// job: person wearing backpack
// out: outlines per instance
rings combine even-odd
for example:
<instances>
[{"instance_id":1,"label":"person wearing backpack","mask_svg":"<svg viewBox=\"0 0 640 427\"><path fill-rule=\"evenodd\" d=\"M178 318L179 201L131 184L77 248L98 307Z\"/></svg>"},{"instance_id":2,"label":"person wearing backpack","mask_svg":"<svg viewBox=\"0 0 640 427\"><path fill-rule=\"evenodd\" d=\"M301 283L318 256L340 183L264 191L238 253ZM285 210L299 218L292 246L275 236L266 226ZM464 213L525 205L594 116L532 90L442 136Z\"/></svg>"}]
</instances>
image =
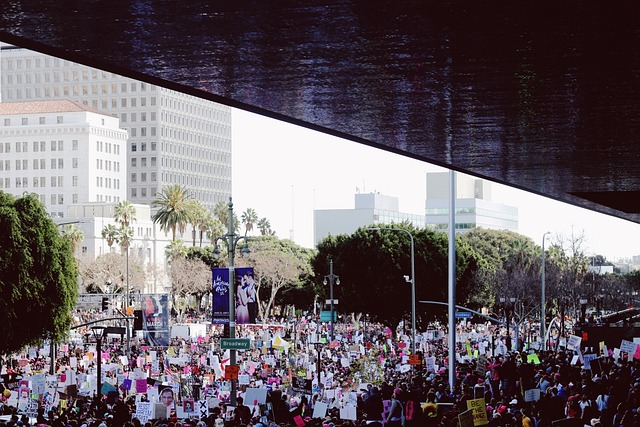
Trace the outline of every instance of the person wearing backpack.
<instances>
[{"instance_id":1,"label":"person wearing backpack","mask_svg":"<svg viewBox=\"0 0 640 427\"><path fill-rule=\"evenodd\" d=\"M391 404L385 422L385 427L404 427L404 408L400 400L399 400L403 390L399 388L395 388L392 394L391 399Z\"/></svg>"}]
</instances>

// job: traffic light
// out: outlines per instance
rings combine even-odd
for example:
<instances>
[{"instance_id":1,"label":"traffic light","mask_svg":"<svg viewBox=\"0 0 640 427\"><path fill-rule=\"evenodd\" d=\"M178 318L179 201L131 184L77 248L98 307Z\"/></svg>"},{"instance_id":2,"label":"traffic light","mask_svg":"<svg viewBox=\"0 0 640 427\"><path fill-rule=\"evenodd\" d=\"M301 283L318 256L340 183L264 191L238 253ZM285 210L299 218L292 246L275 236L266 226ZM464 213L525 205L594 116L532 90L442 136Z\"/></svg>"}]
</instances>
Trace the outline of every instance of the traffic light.
<instances>
[{"instance_id":1,"label":"traffic light","mask_svg":"<svg viewBox=\"0 0 640 427\"><path fill-rule=\"evenodd\" d=\"M103 312L108 310L109 308L109 298L107 297L102 297L101 307Z\"/></svg>"}]
</instances>

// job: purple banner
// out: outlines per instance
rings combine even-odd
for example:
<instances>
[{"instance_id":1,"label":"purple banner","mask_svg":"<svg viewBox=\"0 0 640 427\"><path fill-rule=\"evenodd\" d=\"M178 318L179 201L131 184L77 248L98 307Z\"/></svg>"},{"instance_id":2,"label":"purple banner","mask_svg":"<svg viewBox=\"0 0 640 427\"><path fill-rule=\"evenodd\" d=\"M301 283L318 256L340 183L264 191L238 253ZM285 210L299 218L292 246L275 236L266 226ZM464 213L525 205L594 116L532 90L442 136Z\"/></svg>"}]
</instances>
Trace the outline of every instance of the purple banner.
<instances>
[{"instance_id":1,"label":"purple banner","mask_svg":"<svg viewBox=\"0 0 640 427\"><path fill-rule=\"evenodd\" d=\"M241 324L256 323L257 311L257 307L256 288L254 280L254 270L251 266L247 268L236 268L234 272L234 280L236 324ZM212 304L213 310L212 323L217 324L229 324L229 280L229 268L213 268L212 291L213 297Z\"/></svg>"},{"instance_id":2,"label":"purple banner","mask_svg":"<svg viewBox=\"0 0 640 427\"><path fill-rule=\"evenodd\" d=\"M212 271L212 311L213 313L212 324L229 324L229 268L213 268Z\"/></svg>"}]
</instances>

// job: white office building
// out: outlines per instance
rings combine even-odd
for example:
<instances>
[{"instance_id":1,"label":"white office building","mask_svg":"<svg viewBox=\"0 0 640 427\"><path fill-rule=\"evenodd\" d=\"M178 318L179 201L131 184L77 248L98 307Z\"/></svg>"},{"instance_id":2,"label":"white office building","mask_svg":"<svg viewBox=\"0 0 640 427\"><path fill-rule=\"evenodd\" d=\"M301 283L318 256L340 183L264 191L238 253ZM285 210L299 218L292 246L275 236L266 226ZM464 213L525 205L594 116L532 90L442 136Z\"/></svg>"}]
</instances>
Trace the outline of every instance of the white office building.
<instances>
[{"instance_id":1,"label":"white office building","mask_svg":"<svg viewBox=\"0 0 640 427\"><path fill-rule=\"evenodd\" d=\"M478 227L487 229L508 230L518 233L518 207L495 203L491 199L491 182L457 173L456 178L456 199L455 204L456 232L464 232ZM426 224L439 230L448 232L449 224L449 192L450 176L449 172L426 173Z\"/></svg>"},{"instance_id":2,"label":"white office building","mask_svg":"<svg viewBox=\"0 0 640 427\"><path fill-rule=\"evenodd\" d=\"M133 203L149 204L164 187L171 184L185 185L194 197L211 210L218 201L228 201L231 191L231 108L209 101L111 73L25 49L0 43L0 101L7 102L45 100L71 100L95 110L107 112L120 120L120 126L130 134L125 152L127 159L127 177L122 189L127 189L126 198Z\"/></svg>"},{"instance_id":3,"label":"white office building","mask_svg":"<svg viewBox=\"0 0 640 427\"><path fill-rule=\"evenodd\" d=\"M69 205L88 202L102 202L117 203L126 199L126 164L127 132L120 128L118 119L74 102L68 101L8 102L0 103L0 190L19 197L24 193L36 193L53 218L65 218Z\"/></svg>"},{"instance_id":4,"label":"white office building","mask_svg":"<svg viewBox=\"0 0 640 427\"><path fill-rule=\"evenodd\" d=\"M372 226L379 224L399 224L407 221L417 228L424 228L426 218L422 215L399 212L399 198L376 193L367 193L365 194L355 194L355 209L336 209L314 210L314 240L316 245L326 237L342 234L351 234L361 227Z\"/></svg>"}]
</instances>

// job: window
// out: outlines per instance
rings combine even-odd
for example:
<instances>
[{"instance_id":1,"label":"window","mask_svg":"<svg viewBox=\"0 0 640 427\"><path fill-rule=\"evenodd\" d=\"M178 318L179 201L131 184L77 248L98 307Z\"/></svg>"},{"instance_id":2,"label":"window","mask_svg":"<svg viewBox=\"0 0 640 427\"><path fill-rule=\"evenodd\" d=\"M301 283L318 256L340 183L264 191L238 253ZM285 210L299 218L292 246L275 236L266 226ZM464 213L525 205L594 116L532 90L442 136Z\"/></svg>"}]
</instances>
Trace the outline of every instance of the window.
<instances>
[{"instance_id":1,"label":"window","mask_svg":"<svg viewBox=\"0 0 640 427\"><path fill-rule=\"evenodd\" d=\"M44 152L45 150L46 152L46 142L44 141L40 141L40 151Z\"/></svg>"},{"instance_id":2,"label":"window","mask_svg":"<svg viewBox=\"0 0 640 427\"><path fill-rule=\"evenodd\" d=\"M22 169L24 170L28 170L28 161L27 159L23 159L22 164Z\"/></svg>"},{"instance_id":3,"label":"window","mask_svg":"<svg viewBox=\"0 0 640 427\"><path fill-rule=\"evenodd\" d=\"M64 151L63 146L64 146L64 142L63 140L59 140L58 143L58 151Z\"/></svg>"},{"instance_id":4,"label":"window","mask_svg":"<svg viewBox=\"0 0 640 427\"><path fill-rule=\"evenodd\" d=\"M57 159L51 159L51 169L56 169L57 161Z\"/></svg>"},{"instance_id":5,"label":"window","mask_svg":"<svg viewBox=\"0 0 640 427\"><path fill-rule=\"evenodd\" d=\"M142 172L141 175L141 182L146 182L147 180L147 174L146 172Z\"/></svg>"},{"instance_id":6,"label":"window","mask_svg":"<svg viewBox=\"0 0 640 427\"><path fill-rule=\"evenodd\" d=\"M63 180L64 177L62 176L58 176L57 179L58 183L58 187L64 187Z\"/></svg>"},{"instance_id":7,"label":"window","mask_svg":"<svg viewBox=\"0 0 640 427\"><path fill-rule=\"evenodd\" d=\"M51 194L50 198L51 204L51 205L55 205L56 204L57 198L55 194Z\"/></svg>"},{"instance_id":8,"label":"window","mask_svg":"<svg viewBox=\"0 0 640 427\"><path fill-rule=\"evenodd\" d=\"M63 124L63 116L57 116L57 124Z\"/></svg>"},{"instance_id":9,"label":"window","mask_svg":"<svg viewBox=\"0 0 640 427\"><path fill-rule=\"evenodd\" d=\"M64 160L65 159L62 158L58 159L58 169L64 169Z\"/></svg>"},{"instance_id":10,"label":"window","mask_svg":"<svg viewBox=\"0 0 640 427\"><path fill-rule=\"evenodd\" d=\"M5 118L4 121L4 126L10 126L11 124L11 120L9 118Z\"/></svg>"},{"instance_id":11,"label":"window","mask_svg":"<svg viewBox=\"0 0 640 427\"><path fill-rule=\"evenodd\" d=\"M20 142L16 142L15 144L16 150L16 152L21 152L21 146Z\"/></svg>"},{"instance_id":12,"label":"window","mask_svg":"<svg viewBox=\"0 0 640 427\"><path fill-rule=\"evenodd\" d=\"M135 158L131 158L131 167L137 167L137 159Z\"/></svg>"},{"instance_id":13,"label":"window","mask_svg":"<svg viewBox=\"0 0 640 427\"><path fill-rule=\"evenodd\" d=\"M78 176L73 176L72 179L72 185L73 187L77 187L78 185Z\"/></svg>"},{"instance_id":14,"label":"window","mask_svg":"<svg viewBox=\"0 0 640 427\"><path fill-rule=\"evenodd\" d=\"M35 188L37 188L39 183L39 179L37 177L33 177L33 185L31 185Z\"/></svg>"},{"instance_id":15,"label":"window","mask_svg":"<svg viewBox=\"0 0 640 427\"><path fill-rule=\"evenodd\" d=\"M141 142L141 151L144 152L146 151L146 142Z\"/></svg>"},{"instance_id":16,"label":"window","mask_svg":"<svg viewBox=\"0 0 640 427\"><path fill-rule=\"evenodd\" d=\"M142 167L146 167L147 165L147 159L148 158L145 157L141 158L141 165Z\"/></svg>"},{"instance_id":17,"label":"window","mask_svg":"<svg viewBox=\"0 0 640 427\"><path fill-rule=\"evenodd\" d=\"M57 145L57 141L51 141L50 143L50 147L51 151L56 151Z\"/></svg>"},{"instance_id":18,"label":"window","mask_svg":"<svg viewBox=\"0 0 640 427\"><path fill-rule=\"evenodd\" d=\"M40 180L40 187L46 187L46 179L45 177L41 177Z\"/></svg>"},{"instance_id":19,"label":"window","mask_svg":"<svg viewBox=\"0 0 640 427\"><path fill-rule=\"evenodd\" d=\"M78 202L78 194L75 194L75 192L72 196L72 203L77 204Z\"/></svg>"},{"instance_id":20,"label":"window","mask_svg":"<svg viewBox=\"0 0 640 427\"><path fill-rule=\"evenodd\" d=\"M22 125L28 125L28 118L22 118Z\"/></svg>"},{"instance_id":21,"label":"window","mask_svg":"<svg viewBox=\"0 0 640 427\"><path fill-rule=\"evenodd\" d=\"M137 174L135 173L131 173L131 182L133 183L137 182Z\"/></svg>"},{"instance_id":22,"label":"window","mask_svg":"<svg viewBox=\"0 0 640 427\"><path fill-rule=\"evenodd\" d=\"M141 188L141 197L146 197L147 195L147 188L145 187L146 188Z\"/></svg>"},{"instance_id":23,"label":"window","mask_svg":"<svg viewBox=\"0 0 640 427\"><path fill-rule=\"evenodd\" d=\"M33 159L33 169L35 170L39 169L39 160L37 159Z\"/></svg>"},{"instance_id":24,"label":"window","mask_svg":"<svg viewBox=\"0 0 640 427\"><path fill-rule=\"evenodd\" d=\"M28 141L23 141L22 144L22 151L24 152L28 152Z\"/></svg>"},{"instance_id":25,"label":"window","mask_svg":"<svg viewBox=\"0 0 640 427\"><path fill-rule=\"evenodd\" d=\"M36 152L40 151L39 150L39 145L38 141L33 141L33 150L31 151Z\"/></svg>"},{"instance_id":26,"label":"window","mask_svg":"<svg viewBox=\"0 0 640 427\"><path fill-rule=\"evenodd\" d=\"M21 170L21 160L16 160L15 163L15 170Z\"/></svg>"},{"instance_id":27,"label":"window","mask_svg":"<svg viewBox=\"0 0 640 427\"><path fill-rule=\"evenodd\" d=\"M50 178L50 186L52 187L56 187L57 185L57 178L53 176L51 177Z\"/></svg>"},{"instance_id":28,"label":"window","mask_svg":"<svg viewBox=\"0 0 640 427\"><path fill-rule=\"evenodd\" d=\"M46 121L45 117L39 117L39 124L42 125L46 123Z\"/></svg>"},{"instance_id":29,"label":"window","mask_svg":"<svg viewBox=\"0 0 640 427\"><path fill-rule=\"evenodd\" d=\"M131 197L137 197L137 189L135 188L131 188Z\"/></svg>"},{"instance_id":30,"label":"window","mask_svg":"<svg viewBox=\"0 0 640 427\"><path fill-rule=\"evenodd\" d=\"M72 161L72 168L76 169L77 167L78 169L78 158L73 158Z\"/></svg>"},{"instance_id":31,"label":"window","mask_svg":"<svg viewBox=\"0 0 640 427\"><path fill-rule=\"evenodd\" d=\"M132 142L131 145L131 150L132 152L136 152L137 150L137 144L134 142Z\"/></svg>"},{"instance_id":32,"label":"window","mask_svg":"<svg viewBox=\"0 0 640 427\"><path fill-rule=\"evenodd\" d=\"M46 168L46 159L41 159L40 162L40 169L45 170Z\"/></svg>"},{"instance_id":33,"label":"window","mask_svg":"<svg viewBox=\"0 0 640 427\"><path fill-rule=\"evenodd\" d=\"M73 151L77 151L78 149L78 140L72 140L72 149Z\"/></svg>"}]
</instances>

